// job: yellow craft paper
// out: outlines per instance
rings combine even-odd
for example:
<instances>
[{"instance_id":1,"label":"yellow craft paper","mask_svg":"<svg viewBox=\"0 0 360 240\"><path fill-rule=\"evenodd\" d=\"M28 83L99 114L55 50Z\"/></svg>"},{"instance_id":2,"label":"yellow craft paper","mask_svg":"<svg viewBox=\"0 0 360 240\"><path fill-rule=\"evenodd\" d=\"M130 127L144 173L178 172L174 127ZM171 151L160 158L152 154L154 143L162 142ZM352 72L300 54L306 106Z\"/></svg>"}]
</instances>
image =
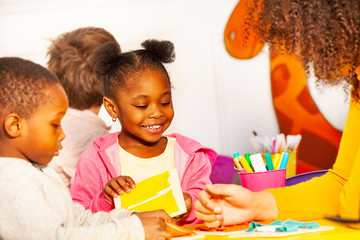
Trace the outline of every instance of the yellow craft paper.
<instances>
[{"instance_id":1,"label":"yellow craft paper","mask_svg":"<svg viewBox=\"0 0 360 240\"><path fill-rule=\"evenodd\" d=\"M172 193L172 190L168 191L168 192L161 196L153 199L140 205L138 205L134 207L129 207L128 210L131 211L136 210L141 212L145 211L163 209L166 213L171 214L179 211L179 207L177 205L175 201L175 199Z\"/></svg>"},{"instance_id":2,"label":"yellow craft paper","mask_svg":"<svg viewBox=\"0 0 360 240\"><path fill-rule=\"evenodd\" d=\"M135 210L140 212L147 211L162 209L166 212L171 216L175 216L186 212L186 208L184 202L180 185L175 168L174 171L171 171L171 176L169 170L163 173L149 178L142 181L136 184L136 188L131 190L131 192L120 195L121 207L126 208L130 211L134 211ZM118 206L117 199L115 199L115 205ZM174 183L174 179L176 180Z\"/></svg>"},{"instance_id":3,"label":"yellow craft paper","mask_svg":"<svg viewBox=\"0 0 360 240\"><path fill-rule=\"evenodd\" d=\"M171 186L168 180L170 173L167 171L163 173L144 180L136 184L136 188L131 190L132 191L128 194L124 194L120 196L121 201L121 205L123 208L127 208L135 204L146 200L157 195L157 193Z\"/></svg>"}]
</instances>

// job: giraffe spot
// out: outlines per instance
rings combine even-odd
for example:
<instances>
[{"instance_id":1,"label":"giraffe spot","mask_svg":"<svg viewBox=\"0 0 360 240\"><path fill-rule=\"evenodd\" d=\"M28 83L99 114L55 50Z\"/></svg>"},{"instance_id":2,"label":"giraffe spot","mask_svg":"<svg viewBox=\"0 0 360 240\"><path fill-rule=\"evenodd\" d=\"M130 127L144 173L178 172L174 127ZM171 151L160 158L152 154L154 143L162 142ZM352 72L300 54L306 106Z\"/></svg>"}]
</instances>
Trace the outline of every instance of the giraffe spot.
<instances>
[{"instance_id":1,"label":"giraffe spot","mask_svg":"<svg viewBox=\"0 0 360 240\"><path fill-rule=\"evenodd\" d=\"M325 139L324 139L315 133L310 132L304 129L301 134L302 135L302 139L298 148L297 153L297 158L301 161L305 162L319 169L327 169L331 168L335 161L338 151L338 147L331 144ZM319 149L319 151L316 150Z\"/></svg>"},{"instance_id":2,"label":"giraffe spot","mask_svg":"<svg viewBox=\"0 0 360 240\"><path fill-rule=\"evenodd\" d=\"M279 64L272 70L271 75L272 87L272 91L273 97L274 99L283 94L283 93L286 89L288 85L288 82L290 78L290 73L287 66L284 64Z\"/></svg>"},{"instance_id":3,"label":"giraffe spot","mask_svg":"<svg viewBox=\"0 0 360 240\"><path fill-rule=\"evenodd\" d=\"M276 111L276 113L280 129L280 133L281 132L285 134L291 133L291 131L293 124L294 120L289 117L281 112L280 111Z\"/></svg>"},{"instance_id":4,"label":"giraffe spot","mask_svg":"<svg viewBox=\"0 0 360 240\"><path fill-rule=\"evenodd\" d=\"M314 102L308 90L309 89L305 87L301 92L297 98L298 101L301 106L309 113L313 115L320 113L318 108Z\"/></svg>"}]
</instances>

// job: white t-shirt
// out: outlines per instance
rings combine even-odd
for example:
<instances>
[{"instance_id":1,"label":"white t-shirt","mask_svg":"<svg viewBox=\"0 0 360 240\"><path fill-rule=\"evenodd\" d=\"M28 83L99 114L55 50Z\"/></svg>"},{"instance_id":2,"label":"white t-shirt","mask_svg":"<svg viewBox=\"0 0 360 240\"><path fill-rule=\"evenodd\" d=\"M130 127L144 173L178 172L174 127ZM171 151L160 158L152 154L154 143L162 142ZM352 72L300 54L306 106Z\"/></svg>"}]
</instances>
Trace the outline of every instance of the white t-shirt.
<instances>
[{"instance_id":1,"label":"white t-shirt","mask_svg":"<svg viewBox=\"0 0 360 240\"><path fill-rule=\"evenodd\" d=\"M119 145L120 175L129 176L137 183L143 180L171 169L175 168L175 145L176 139L172 137L167 137L167 145L163 153L158 156L150 158L140 158L135 156L131 154L126 151Z\"/></svg>"}]
</instances>

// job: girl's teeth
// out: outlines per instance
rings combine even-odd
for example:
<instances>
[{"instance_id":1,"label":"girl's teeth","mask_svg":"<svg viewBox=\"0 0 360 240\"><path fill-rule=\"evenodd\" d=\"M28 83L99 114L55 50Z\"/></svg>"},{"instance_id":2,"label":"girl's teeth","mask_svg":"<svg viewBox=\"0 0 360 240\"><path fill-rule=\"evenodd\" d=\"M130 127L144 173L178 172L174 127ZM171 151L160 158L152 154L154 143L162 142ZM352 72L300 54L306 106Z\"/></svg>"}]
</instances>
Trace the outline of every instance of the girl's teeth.
<instances>
[{"instance_id":1,"label":"girl's teeth","mask_svg":"<svg viewBox=\"0 0 360 240\"><path fill-rule=\"evenodd\" d=\"M155 129L159 128L161 126L159 125L154 125L152 126L146 126L146 128Z\"/></svg>"}]
</instances>

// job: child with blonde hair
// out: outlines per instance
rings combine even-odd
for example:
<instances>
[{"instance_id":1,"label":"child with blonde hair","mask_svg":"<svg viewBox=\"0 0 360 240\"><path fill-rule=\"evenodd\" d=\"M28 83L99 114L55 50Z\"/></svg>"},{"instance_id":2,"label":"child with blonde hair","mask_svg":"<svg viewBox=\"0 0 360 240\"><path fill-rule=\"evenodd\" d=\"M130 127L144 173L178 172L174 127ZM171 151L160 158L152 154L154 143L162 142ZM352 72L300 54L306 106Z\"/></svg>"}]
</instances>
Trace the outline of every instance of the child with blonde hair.
<instances>
[{"instance_id":1,"label":"child with blonde hair","mask_svg":"<svg viewBox=\"0 0 360 240\"><path fill-rule=\"evenodd\" d=\"M96 49L103 44L109 42L116 42L115 37L103 28L93 27L83 27L62 34L55 38L48 49L48 69L57 76L67 95L69 100L69 108L62 121L62 125L66 138L63 142L63 147L58 156L54 157L50 164L60 176L67 187L70 189L75 173L77 161L83 151L92 145L94 139L100 136L106 135L110 129L98 115L101 106L104 93L103 86L103 79L94 72L94 59L93 55Z\"/></svg>"}]
</instances>

